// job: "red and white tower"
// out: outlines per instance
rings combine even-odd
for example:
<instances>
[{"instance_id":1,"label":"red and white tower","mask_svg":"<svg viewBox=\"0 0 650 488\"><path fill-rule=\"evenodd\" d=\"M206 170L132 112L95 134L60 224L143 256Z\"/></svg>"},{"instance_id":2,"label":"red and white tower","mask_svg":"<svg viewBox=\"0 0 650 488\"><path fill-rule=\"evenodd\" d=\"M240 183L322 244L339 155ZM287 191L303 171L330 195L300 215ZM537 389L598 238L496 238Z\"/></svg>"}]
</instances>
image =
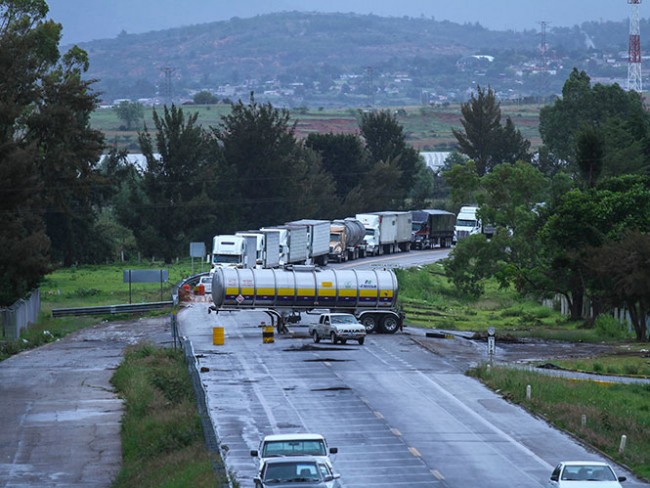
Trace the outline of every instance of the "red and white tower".
<instances>
[{"instance_id":1,"label":"red and white tower","mask_svg":"<svg viewBox=\"0 0 650 488\"><path fill-rule=\"evenodd\" d=\"M628 62L628 90L633 90L639 93L643 92L642 91L641 62L640 29L638 6L642 0L626 0L631 7L629 35Z\"/></svg>"}]
</instances>

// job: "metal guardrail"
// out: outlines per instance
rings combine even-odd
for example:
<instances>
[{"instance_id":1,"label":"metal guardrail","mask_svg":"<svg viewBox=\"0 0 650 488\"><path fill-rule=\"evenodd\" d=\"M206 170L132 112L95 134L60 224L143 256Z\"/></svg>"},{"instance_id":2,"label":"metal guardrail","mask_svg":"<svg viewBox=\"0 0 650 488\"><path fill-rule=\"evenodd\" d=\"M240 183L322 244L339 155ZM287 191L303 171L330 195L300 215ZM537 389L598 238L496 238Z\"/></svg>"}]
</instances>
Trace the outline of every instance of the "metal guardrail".
<instances>
[{"instance_id":1,"label":"metal guardrail","mask_svg":"<svg viewBox=\"0 0 650 488\"><path fill-rule=\"evenodd\" d=\"M52 309L52 317L76 316L91 315L102 315L124 313L133 313L150 311L174 307L174 301L161 301L159 302L154 302L134 304L123 304L102 306L84 307L66 308Z\"/></svg>"}]
</instances>

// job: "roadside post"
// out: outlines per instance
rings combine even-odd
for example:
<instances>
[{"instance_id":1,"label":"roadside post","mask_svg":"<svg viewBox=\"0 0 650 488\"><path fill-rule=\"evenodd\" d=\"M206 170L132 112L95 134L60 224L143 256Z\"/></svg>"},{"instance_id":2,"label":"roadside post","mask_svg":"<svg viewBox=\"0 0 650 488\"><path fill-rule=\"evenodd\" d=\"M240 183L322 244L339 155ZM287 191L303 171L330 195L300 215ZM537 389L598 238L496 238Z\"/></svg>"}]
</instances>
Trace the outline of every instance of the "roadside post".
<instances>
[{"instance_id":1,"label":"roadside post","mask_svg":"<svg viewBox=\"0 0 650 488\"><path fill-rule=\"evenodd\" d=\"M494 354L495 354L495 328L493 327L489 327L488 330L488 336L487 340L488 350L488 358L490 363L492 362Z\"/></svg>"},{"instance_id":2,"label":"roadside post","mask_svg":"<svg viewBox=\"0 0 650 488\"><path fill-rule=\"evenodd\" d=\"M272 325L268 326L265 322L261 322L260 327L261 327L263 332L262 333L263 342L264 344L269 343L274 343L274 329Z\"/></svg>"}]
</instances>

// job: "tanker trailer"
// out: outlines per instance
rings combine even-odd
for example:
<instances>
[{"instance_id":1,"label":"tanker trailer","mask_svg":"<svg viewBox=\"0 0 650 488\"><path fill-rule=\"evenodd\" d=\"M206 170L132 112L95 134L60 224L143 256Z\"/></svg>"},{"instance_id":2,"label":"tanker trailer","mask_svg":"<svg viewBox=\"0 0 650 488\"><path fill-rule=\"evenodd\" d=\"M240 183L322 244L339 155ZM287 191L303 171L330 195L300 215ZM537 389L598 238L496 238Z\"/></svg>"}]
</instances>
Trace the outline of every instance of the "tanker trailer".
<instances>
[{"instance_id":1,"label":"tanker trailer","mask_svg":"<svg viewBox=\"0 0 650 488\"><path fill-rule=\"evenodd\" d=\"M365 227L361 222L353 218L347 218L343 220L335 220L330 223L330 231L329 258L340 263L345 261L358 259L360 257L365 257L365 248L363 245L363 239L365 236Z\"/></svg>"},{"instance_id":2,"label":"tanker trailer","mask_svg":"<svg viewBox=\"0 0 650 488\"><path fill-rule=\"evenodd\" d=\"M283 269L253 269L219 268L214 271L212 287L213 304L210 309L215 311L258 310L266 312L274 321L280 333L285 330L287 322L295 322L291 318L300 317L300 313L326 309L332 312L353 313L365 327L368 333L376 331L393 334L403 326L403 315L397 308L398 281L392 270L346 270L324 269L306 266Z\"/></svg>"}]
</instances>

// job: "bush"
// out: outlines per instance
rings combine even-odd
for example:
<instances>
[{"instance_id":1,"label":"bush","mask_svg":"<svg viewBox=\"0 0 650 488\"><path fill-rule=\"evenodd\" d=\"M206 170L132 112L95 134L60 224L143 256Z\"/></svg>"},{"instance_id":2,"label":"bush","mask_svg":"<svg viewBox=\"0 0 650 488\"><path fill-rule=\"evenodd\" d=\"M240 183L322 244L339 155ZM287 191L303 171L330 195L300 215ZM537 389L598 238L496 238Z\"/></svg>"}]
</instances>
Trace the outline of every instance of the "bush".
<instances>
[{"instance_id":1,"label":"bush","mask_svg":"<svg viewBox=\"0 0 650 488\"><path fill-rule=\"evenodd\" d=\"M595 329L598 336L605 339L611 339L620 340L628 338L630 334L627 329L627 325L608 315L599 315L595 321Z\"/></svg>"}]
</instances>

